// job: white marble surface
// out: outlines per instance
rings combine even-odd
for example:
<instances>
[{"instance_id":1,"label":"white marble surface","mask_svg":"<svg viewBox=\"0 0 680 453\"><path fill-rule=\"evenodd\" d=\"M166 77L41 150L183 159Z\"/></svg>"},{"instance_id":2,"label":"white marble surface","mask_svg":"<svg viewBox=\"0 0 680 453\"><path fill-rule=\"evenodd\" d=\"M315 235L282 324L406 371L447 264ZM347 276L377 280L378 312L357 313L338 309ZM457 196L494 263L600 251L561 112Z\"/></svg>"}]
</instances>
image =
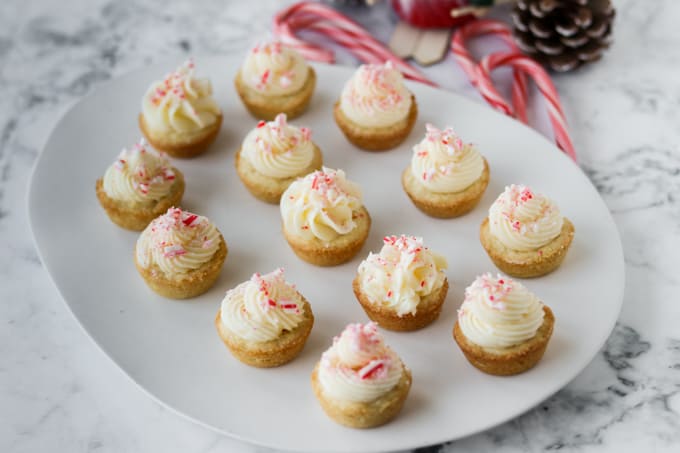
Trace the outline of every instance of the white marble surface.
<instances>
[{"instance_id":1,"label":"white marble surface","mask_svg":"<svg viewBox=\"0 0 680 453\"><path fill-rule=\"evenodd\" d=\"M147 398L83 333L54 289L37 256L27 227L26 192L31 168L51 128L66 108L101 82L152 61L196 55L239 52L268 31L270 15L284 5L274 0L251 2L209 0L192 3L133 0L4 0L0 5L0 274L0 452L178 452L257 451L261 449L228 439L185 420ZM556 77L582 166L607 202L619 228L625 253L627 282L624 305L618 325L600 354L571 384L531 412L495 429L426 451L491 451L508 452L555 450L585 452L680 451L680 305L677 298L680 293L680 152L680 83L676 80L680 65L680 2L619 0L614 45L602 62L573 74ZM425 71L449 89L480 99L451 60ZM383 6L354 16L384 39L389 35L393 20ZM542 129L546 129L540 102L533 106Z\"/></svg>"}]
</instances>

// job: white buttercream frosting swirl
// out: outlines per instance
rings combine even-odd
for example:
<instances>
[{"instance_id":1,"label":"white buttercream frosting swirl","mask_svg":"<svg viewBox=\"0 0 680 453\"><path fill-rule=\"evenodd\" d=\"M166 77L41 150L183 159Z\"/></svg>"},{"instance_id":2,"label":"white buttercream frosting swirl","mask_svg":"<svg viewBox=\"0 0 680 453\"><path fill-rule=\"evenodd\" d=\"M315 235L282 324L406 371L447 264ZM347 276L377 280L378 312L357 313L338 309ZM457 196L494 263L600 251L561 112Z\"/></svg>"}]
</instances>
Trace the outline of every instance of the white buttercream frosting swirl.
<instances>
[{"instance_id":1,"label":"white buttercream frosting swirl","mask_svg":"<svg viewBox=\"0 0 680 453\"><path fill-rule=\"evenodd\" d=\"M250 50L240 70L243 82L251 88L265 95L272 96L291 94L301 89L307 80L309 70L307 62L298 52L278 42L265 42L257 45Z\"/></svg>"},{"instance_id":2,"label":"white buttercream frosting swirl","mask_svg":"<svg viewBox=\"0 0 680 453\"><path fill-rule=\"evenodd\" d=\"M511 347L533 338L543 322L544 315L543 304L536 296L520 283L506 277L499 275L495 277L488 273L478 277L465 291L465 299L458 313L458 321L460 329L467 339L473 343L485 348L500 349Z\"/></svg>"},{"instance_id":3,"label":"white buttercream frosting swirl","mask_svg":"<svg viewBox=\"0 0 680 453\"><path fill-rule=\"evenodd\" d=\"M545 196L534 192L529 187L522 185L511 185L506 187L504 191L489 208L489 226L491 234L507 247L514 250L523 251L535 250L549 243L560 234L563 224L563 218L557 205Z\"/></svg>"},{"instance_id":4,"label":"white buttercream frosting swirl","mask_svg":"<svg viewBox=\"0 0 680 453\"><path fill-rule=\"evenodd\" d=\"M467 188L480 178L484 169L484 160L474 145L462 141L450 127L442 131L427 123L425 138L413 148L413 154L411 164L411 171L416 180L431 192L440 193L452 193L459 192Z\"/></svg>"},{"instance_id":5,"label":"white buttercream frosting swirl","mask_svg":"<svg viewBox=\"0 0 680 453\"><path fill-rule=\"evenodd\" d=\"M446 259L427 248L420 237L402 235L400 236L388 236L383 239L384 244L379 254L372 253L359 265L358 274L361 290L372 303L390 308L396 311L397 315L415 314L421 299L441 288L446 278L444 271L447 267Z\"/></svg>"},{"instance_id":6,"label":"white buttercream frosting swirl","mask_svg":"<svg viewBox=\"0 0 680 453\"><path fill-rule=\"evenodd\" d=\"M346 81L340 100L340 107L343 113L352 121L364 127L386 127L394 124L408 117L412 102L411 94L404 83L402 74L394 67L390 61L383 65L369 64L361 65L350 80Z\"/></svg>"},{"instance_id":7,"label":"white buttercream frosting swirl","mask_svg":"<svg viewBox=\"0 0 680 453\"><path fill-rule=\"evenodd\" d=\"M176 176L165 154L154 150L146 145L142 138L139 143L121 151L117 159L105 172L102 183L105 193L113 199L131 203L144 203L157 201L169 194Z\"/></svg>"},{"instance_id":8,"label":"white buttercream frosting swirl","mask_svg":"<svg viewBox=\"0 0 680 453\"><path fill-rule=\"evenodd\" d=\"M399 358L390 348L386 346L374 322L370 322L366 324L349 324L339 336L334 338L332 347L323 353L318 370L318 378L324 393L330 397L341 401L362 402L368 402L376 399L386 394L398 384L404 372L403 366Z\"/></svg>"},{"instance_id":9,"label":"white buttercream frosting swirl","mask_svg":"<svg viewBox=\"0 0 680 453\"><path fill-rule=\"evenodd\" d=\"M286 115L282 113L277 115L274 121L266 122L261 120L255 129L250 132L243 141L241 149L241 156L246 159L254 167L256 171L266 176L274 178L287 178L298 175L310 165L314 157L314 145L311 140L311 131L304 127L298 128L287 123Z\"/></svg>"},{"instance_id":10,"label":"white buttercream frosting swirl","mask_svg":"<svg viewBox=\"0 0 680 453\"><path fill-rule=\"evenodd\" d=\"M203 78L195 78L194 73L195 67L193 61L189 60L162 80L153 82L143 97L142 110L145 122L150 129L156 131L172 131L182 133L198 131L215 123L222 112L212 96L212 86L210 80Z\"/></svg>"},{"instance_id":11,"label":"white buttercream frosting swirl","mask_svg":"<svg viewBox=\"0 0 680 453\"><path fill-rule=\"evenodd\" d=\"M247 281L228 291L221 304L221 321L227 329L242 339L254 342L264 342L276 339L286 331L291 331L297 327L305 316L302 298L293 285L285 281L284 269L280 268L266 275L255 274Z\"/></svg>"},{"instance_id":12,"label":"white buttercream frosting swirl","mask_svg":"<svg viewBox=\"0 0 680 453\"><path fill-rule=\"evenodd\" d=\"M180 278L189 271L196 269L209 261L220 247L221 238L220 233L214 224L208 218L175 208L170 208L166 213L153 220L141 234L136 243L136 255L137 263L143 268L149 268L155 265L168 277L175 277Z\"/></svg>"},{"instance_id":13,"label":"white buttercream frosting swirl","mask_svg":"<svg viewBox=\"0 0 680 453\"><path fill-rule=\"evenodd\" d=\"M285 230L307 240L317 238L325 242L329 242L341 235L349 234L357 225L352 216L363 206L361 190L358 185L346 179L344 171L324 167L322 170L316 171L292 183L281 197L280 208Z\"/></svg>"}]
</instances>

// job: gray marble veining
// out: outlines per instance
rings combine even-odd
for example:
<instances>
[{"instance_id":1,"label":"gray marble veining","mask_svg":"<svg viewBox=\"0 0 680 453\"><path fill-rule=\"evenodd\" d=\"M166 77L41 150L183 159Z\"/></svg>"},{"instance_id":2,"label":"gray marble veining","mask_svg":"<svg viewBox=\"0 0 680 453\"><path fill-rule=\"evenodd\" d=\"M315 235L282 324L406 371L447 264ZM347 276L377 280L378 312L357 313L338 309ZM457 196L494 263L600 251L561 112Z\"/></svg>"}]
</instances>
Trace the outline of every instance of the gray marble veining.
<instances>
[{"instance_id":1,"label":"gray marble veining","mask_svg":"<svg viewBox=\"0 0 680 453\"><path fill-rule=\"evenodd\" d=\"M172 452L262 451L219 435L176 416L144 395L90 342L71 317L41 265L28 232L25 203L29 172L51 128L66 108L101 82L153 61L203 54L240 53L259 37L268 34L270 18L285 2L258 1L256 9L246 2L210 0L195 2L76 0L4 0L0 6L0 272L0 452L64 451L131 452L161 451ZM617 326L600 353L572 383L533 410L495 429L449 444L420 449L425 452L482 451L519 452L553 450L588 452L654 451L675 452L680 450L680 306L677 295L680 291L680 151L680 86L675 75L680 69L680 3L673 0L650 2L619 0L614 44L603 61L573 74L555 76L583 168L605 199L618 225L624 247L627 279L624 307ZM480 100L452 60L425 71L444 86ZM383 4L371 10L354 11L355 17L386 40L394 19ZM542 131L548 131L539 100L532 103ZM340 61L352 63L352 59L341 55Z\"/></svg>"}]
</instances>

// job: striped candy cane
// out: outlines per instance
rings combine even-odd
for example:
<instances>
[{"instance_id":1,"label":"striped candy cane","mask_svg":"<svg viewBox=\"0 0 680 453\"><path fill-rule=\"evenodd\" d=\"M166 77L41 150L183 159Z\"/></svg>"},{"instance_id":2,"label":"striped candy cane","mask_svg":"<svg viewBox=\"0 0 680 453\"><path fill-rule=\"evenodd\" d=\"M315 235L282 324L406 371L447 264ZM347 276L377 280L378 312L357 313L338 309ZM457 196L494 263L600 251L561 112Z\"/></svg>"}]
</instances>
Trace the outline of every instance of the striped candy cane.
<instances>
[{"instance_id":1,"label":"striped candy cane","mask_svg":"<svg viewBox=\"0 0 680 453\"><path fill-rule=\"evenodd\" d=\"M548 115L553 128L556 144L576 162L576 155L574 147L568 132L566 119L560 104L558 93L546 71L534 60L520 53L513 41L511 33L505 23L489 20L478 20L464 25L457 30L452 40L452 52L471 82L490 105L506 114L517 118L527 123L526 109L527 89L525 74L530 76L536 84L547 105ZM479 64L473 60L465 46L467 39L486 34L491 34L501 37L510 47L512 51L505 53L496 53L485 56ZM496 88L490 76L491 71L502 66L509 66L513 68L512 107L508 104Z\"/></svg>"},{"instance_id":2,"label":"striped candy cane","mask_svg":"<svg viewBox=\"0 0 680 453\"><path fill-rule=\"evenodd\" d=\"M396 56L383 44L376 40L373 36L357 23L333 9L323 4L303 1L293 5L275 15L273 22L273 33L285 44L295 49L308 59L330 63L334 62L334 56L332 52L317 45L312 44L297 37L295 31L304 30L314 32L329 38L348 50L361 60L368 63L382 63L390 60L407 78L432 86L436 85L419 71Z\"/></svg>"},{"instance_id":3,"label":"striped candy cane","mask_svg":"<svg viewBox=\"0 0 680 453\"><path fill-rule=\"evenodd\" d=\"M502 39L512 51L518 52L511 32L506 25L500 22L491 20L479 20L460 28L454 35L452 39L451 50L454 56L474 86L479 89L480 83L480 77L478 73L478 65L471 56L466 46L466 41L473 37L484 35L494 35ZM516 69L513 72L512 97L512 107L506 103L505 99L500 96L497 92L484 97L493 107L510 116L515 117L526 124L527 122L526 103L528 95L526 77L523 72ZM490 79L485 79L487 83L492 83Z\"/></svg>"},{"instance_id":4,"label":"striped candy cane","mask_svg":"<svg viewBox=\"0 0 680 453\"><path fill-rule=\"evenodd\" d=\"M503 66L510 66L516 71L520 71L529 75L533 80L546 103L549 117L553 128L557 145L576 162L576 154L567 129L566 119L562 109L556 89L545 69L534 60L520 53L492 53L481 60L479 67L480 80L485 81L480 86L480 91L485 98L487 94L495 98L499 95L493 84L487 82L491 80L490 74L493 69Z\"/></svg>"},{"instance_id":5,"label":"striped candy cane","mask_svg":"<svg viewBox=\"0 0 680 453\"><path fill-rule=\"evenodd\" d=\"M452 52L471 82L491 106L527 124L527 75L533 79L546 102L557 145L575 161L576 156L556 90L545 70L533 60L521 54L514 43L511 33L505 23L489 20L477 20L460 27L453 36L451 48ZM275 15L273 21L273 33L283 43L295 49L309 60L331 63L335 61L333 51L299 38L296 33L303 30L327 37L356 56L360 60L367 63L383 63L389 60L409 79L433 86L437 86L423 74L395 55L360 25L328 6L316 2L302 1L291 6ZM499 37L510 47L510 52L490 54L478 64L470 55L466 47L466 40L479 35L494 35ZM508 104L495 87L490 75L492 70L501 66L511 66L513 70L512 103Z\"/></svg>"}]
</instances>

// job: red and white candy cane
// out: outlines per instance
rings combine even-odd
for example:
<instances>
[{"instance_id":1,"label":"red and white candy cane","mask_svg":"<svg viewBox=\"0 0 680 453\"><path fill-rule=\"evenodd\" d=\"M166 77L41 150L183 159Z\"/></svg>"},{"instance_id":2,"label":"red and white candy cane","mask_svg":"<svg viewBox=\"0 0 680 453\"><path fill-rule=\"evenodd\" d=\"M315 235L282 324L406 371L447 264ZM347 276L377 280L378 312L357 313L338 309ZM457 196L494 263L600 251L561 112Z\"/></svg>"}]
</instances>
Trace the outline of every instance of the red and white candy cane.
<instances>
[{"instance_id":1,"label":"red and white candy cane","mask_svg":"<svg viewBox=\"0 0 680 453\"><path fill-rule=\"evenodd\" d=\"M457 30L452 40L452 52L468 77L473 85L477 87L481 94L490 105L506 114L527 122L526 110L527 88L525 74L531 77L536 84L547 105L549 119L552 125L557 145L576 162L576 154L567 127L566 119L562 110L557 91L548 74L536 61L520 53L513 41L511 33L504 23L491 20L478 20L464 25ZM496 53L488 55L478 64L473 60L465 46L466 40L472 37L487 34L492 34L500 37L511 47L511 52L505 53ZM501 66L511 66L513 70L512 108L505 100L495 87L490 75L491 71Z\"/></svg>"},{"instance_id":2,"label":"red and white candy cane","mask_svg":"<svg viewBox=\"0 0 680 453\"><path fill-rule=\"evenodd\" d=\"M467 40L473 37L490 34L501 38L509 47L513 51L519 51L515 44L512 34L508 27L503 23L491 20L478 20L458 29L452 39L451 51L473 85L479 89L478 65L470 54L466 46ZM526 102L528 97L526 76L523 72L515 69L513 73L512 96L512 107L506 103L505 99L496 92L483 97L495 108L510 116L514 117L527 124Z\"/></svg>"},{"instance_id":3,"label":"red and white candy cane","mask_svg":"<svg viewBox=\"0 0 680 453\"><path fill-rule=\"evenodd\" d=\"M492 83L488 83L491 79L490 74L493 69L503 66L510 66L516 71L520 71L531 76L547 105L548 115L553 128L557 145L561 149L575 161L577 160L575 150L567 129L566 119L562 109L556 89L545 69L534 60L520 53L493 53L482 58L479 66L480 90L482 94L486 93L494 97L500 96Z\"/></svg>"},{"instance_id":4,"label":"red and white candy cane","mask_svg":"<svg viewBox=\"0 0 680 453\"><path fill-rule=\"evenodd\" d=\"M465 25L458 29L452 40L452 51L469 79L491 106L526 123L527 75L534 79L548 106L548 112L558 146L576 161L575 152L567 130L566 123L557 92L548 75L537 63L518 52L506 23L489 20L478 20ZM423 74L395 55L360 25L328 6L316 2L302 1L287 8L275 15L273 21L273 34L285 44L294 48L309 60L334 63L334 55L332 51L299 38L296 33L303 30L327 37L352 53L364 63L382 63L390 60L407 78L432 86L437 86ZM489 55L478 64L471 57L465 46L467 39L484 34L491 34L501 37L510 47L512 52ZM513 66L512 105L508 104L494 86L490 74L493 69L505 65Z\"/></svg>"},{"instance_id":5,"label":"red and white candy cane","mask_svg":"<svg viewBox=\"0 0 680 453\"><path fill-rule=\"evenodd\" d=\"M432 86L436 85L419 71L395 55L383 44L378 41L367 31L357 23L328 6L319 3L303 1L295 4L275 15L273 21L273 34L285 44L296 49L307 59L330 63L334 62L333 52L317 45L304 41L296 36L296 32L303 30L317 33L329 38L348 50L362 61L369 63L382 63L389 60L408 78Z\"/></svg>"}]
</instances>

